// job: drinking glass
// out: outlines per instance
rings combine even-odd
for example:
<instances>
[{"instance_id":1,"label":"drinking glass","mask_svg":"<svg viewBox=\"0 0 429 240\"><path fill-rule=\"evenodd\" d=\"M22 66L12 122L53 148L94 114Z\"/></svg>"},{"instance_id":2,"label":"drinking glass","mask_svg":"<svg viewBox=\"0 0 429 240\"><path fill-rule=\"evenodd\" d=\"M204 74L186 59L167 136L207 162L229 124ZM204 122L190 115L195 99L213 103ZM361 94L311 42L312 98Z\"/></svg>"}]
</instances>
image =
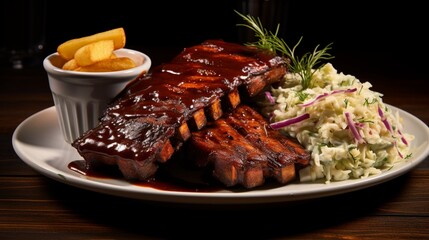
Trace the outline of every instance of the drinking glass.
<instances>
[{"instance_id":1,"label":"drinking glass","mask_svg":"<svg viewBox=\"0 0 429 240\"><path fill-rule=\"evenodd\" d=\"M2 62L12 68L17 69L21 69L27 66L41 62L43 51L45 47L46 25L46 0L7 0L0 3L1 8L0 29L2 32L0 40L0 56Z\"/></svg>"}]
</instances>

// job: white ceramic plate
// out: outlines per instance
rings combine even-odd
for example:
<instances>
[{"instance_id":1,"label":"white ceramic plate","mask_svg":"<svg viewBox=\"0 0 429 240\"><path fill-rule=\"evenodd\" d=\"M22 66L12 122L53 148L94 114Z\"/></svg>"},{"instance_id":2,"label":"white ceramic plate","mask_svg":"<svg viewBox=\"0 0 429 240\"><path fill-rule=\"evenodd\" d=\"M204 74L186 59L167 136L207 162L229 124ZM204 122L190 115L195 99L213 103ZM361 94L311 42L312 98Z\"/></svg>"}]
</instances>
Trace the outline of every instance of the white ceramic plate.
<instances>
[{"instance_id":1,"label":"white ceramic plate","mask_svg":"<svg viewBox=\"0 0 429 240\"><path fill-rule=\"evenodd\" d=\"M410 114L400 109L390 106L393 111L397 110L404 119L405 132L415 135L412 145L413 157L381 174L362 179L349 180L327 184L321 183L291 183L285 186L245 191L234 192L225 190L213 192L197 192L169 191L140 186L118 179L99 178L89 177L70 170L68 164L72 161L83 159L74 148L64 141L60 131L55 108L51 107L30 116L17 127L13 135L12 141L14 149L20 158L27 164L38 172L57 181L77 187L101 193L137 199L168 202L215 204L236 204L280 202L317 198L349 192L373 186L395 178L409 171L429 156L429 128L422 121Z\"/></svg>"}]
</instances>

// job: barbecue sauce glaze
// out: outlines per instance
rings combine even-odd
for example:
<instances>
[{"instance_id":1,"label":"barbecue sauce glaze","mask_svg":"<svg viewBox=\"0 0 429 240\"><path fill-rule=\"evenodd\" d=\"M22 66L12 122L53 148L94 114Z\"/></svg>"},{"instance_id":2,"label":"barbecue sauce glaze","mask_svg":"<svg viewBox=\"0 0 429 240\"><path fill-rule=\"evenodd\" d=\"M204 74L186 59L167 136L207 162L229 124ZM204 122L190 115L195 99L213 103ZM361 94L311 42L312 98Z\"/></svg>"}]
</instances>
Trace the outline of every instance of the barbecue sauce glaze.
<instances>
[{"instance_id":1,"label":"barbecue sauce glaze","mask_svg":"<svg viewBox=\"0 0 429 240\"><path fill-rule=\"evenodd\" d=\"M119 160L140 161L149 172L149 176L153 175L157 168L155 163L157 154L164 143L175 135L179 126L190 119L197 110L207 107L215 101L231 91L246 83L250 76L261 74L273 67L284 64L284 60L256 49L237 44L225 42L221 40L210 40L198 45L186 48L170 62L154 67L147 75L142 75L129 84L122 93L118 95L104 113L98 126L86 132L72 144L88 163L99 160L105 163L113 165Z\"/></svg>"}]
</instances>

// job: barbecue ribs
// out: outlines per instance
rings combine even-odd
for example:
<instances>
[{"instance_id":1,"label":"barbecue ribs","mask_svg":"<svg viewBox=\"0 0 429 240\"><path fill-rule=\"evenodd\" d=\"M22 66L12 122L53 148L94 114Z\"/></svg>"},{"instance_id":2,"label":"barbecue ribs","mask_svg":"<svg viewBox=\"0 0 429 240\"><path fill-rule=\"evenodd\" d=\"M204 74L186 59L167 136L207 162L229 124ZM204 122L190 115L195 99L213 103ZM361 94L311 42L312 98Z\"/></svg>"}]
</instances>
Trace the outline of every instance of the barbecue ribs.
<instances>
[{"instance_id":1,"label":"barbecue ribs","mask_svg":"<svg viewBox=\"0 0 429 240\"><path fill-rule=\"evenodd\" d=\"M226 114L221 118L213 122L208 123L204 129L192 133L191 139L186 147L189 149L188 154L188 159L193 160L198 167L211 168L214 177L229 187L237 185L241 185L247 188L251 188L261 186L267 178L275 178L280 184L285 184L295 179L296 170L295 167L302 167L309 164L310 155L304 148L293 140L283 135L269 126L269 122L262 117L259 113L250 107L242 104L231 112Z\"/></svg>"},{"instance_id":2,"label":"barbecue ribs","mask_svg":"<svg viewBox=\"0 0 429 240\"><path fill-rule=\"evenodd\" d=\"M95 164L102 164L117 165L125 178L145 180L154 176L160 164L168 161L171 157L191 136L191 131L201 129L209 122L220 118L225 110L229 111L237 107L244 98L254 96L271 84L280 80L287 71L285 59L261 50L239 44L225 42L221 40L209 40L198 45L187 48L169 62L155 67L148 74L140 76L127 86L108 107L101 117L99 125L85 133L71 144L85 160L88 168Z\"/></svg>"}]
</instances>

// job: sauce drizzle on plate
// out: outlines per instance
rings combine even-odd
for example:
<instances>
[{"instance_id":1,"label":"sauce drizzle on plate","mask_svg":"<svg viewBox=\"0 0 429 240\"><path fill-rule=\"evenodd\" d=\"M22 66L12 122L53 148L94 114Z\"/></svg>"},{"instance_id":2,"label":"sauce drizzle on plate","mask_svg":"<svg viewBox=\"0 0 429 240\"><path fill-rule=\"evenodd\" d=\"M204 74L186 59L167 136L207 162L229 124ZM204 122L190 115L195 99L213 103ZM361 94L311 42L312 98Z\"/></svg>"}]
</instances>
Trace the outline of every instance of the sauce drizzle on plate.
<instances>
[{"instance_id":1,"label":"sauce drizzle on plate","mask_svg":"<svg viewBox=\"0 0 429 240\"><path fill-rule=\"evenodd\" d=\"M167 171L163 171L160 169L156 176L152 178L145 181L128 180L129 183L137 186L154 188L155 189L169 191L192 192L214 192L219 191L225 188L215 183L207 182L199 180L187 180L172 176ZM106 179L124 179L121 173L117 168L117 166L105 166L105 165L94 168L87 167L85 160L76 160L72 161L68 164L68 168L73 171L82 175L93 178Z\"/></svg>"}]
</instances>

